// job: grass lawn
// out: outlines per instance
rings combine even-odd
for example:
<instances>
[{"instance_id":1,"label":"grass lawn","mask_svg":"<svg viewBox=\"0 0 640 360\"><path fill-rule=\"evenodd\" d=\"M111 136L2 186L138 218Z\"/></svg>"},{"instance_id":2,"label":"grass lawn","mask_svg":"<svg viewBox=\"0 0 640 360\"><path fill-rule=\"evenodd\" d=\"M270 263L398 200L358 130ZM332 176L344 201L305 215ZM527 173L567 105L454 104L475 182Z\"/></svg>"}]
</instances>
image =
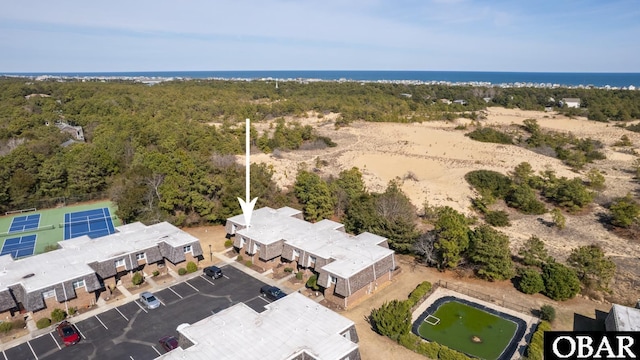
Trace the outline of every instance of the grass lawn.
<instances>
[{"instance_id":1,"label":"grass lawn","mask_svg":"<svg viewBox=\"0 0 640 360\"><path fill-rule=\"evenodd\" d=\"M439 306L433 315L441 320L435 326L424 322L419 326L418 332L424 339L437 342L448 347L482 359L497 359L508 345L515 333L517 327L515 323L471 306L454 301L449 301ZM433 322L434 318L429 317L428 321Z\"/></svg>"}]
</instances>

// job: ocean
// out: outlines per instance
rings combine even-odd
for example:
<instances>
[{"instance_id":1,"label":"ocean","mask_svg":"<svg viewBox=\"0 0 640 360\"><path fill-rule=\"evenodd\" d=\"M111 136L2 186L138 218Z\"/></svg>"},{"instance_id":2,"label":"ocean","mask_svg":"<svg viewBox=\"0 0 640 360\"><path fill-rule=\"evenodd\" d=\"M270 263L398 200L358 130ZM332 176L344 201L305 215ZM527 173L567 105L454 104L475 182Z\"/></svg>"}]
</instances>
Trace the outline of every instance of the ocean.
<instances>
[{"instance_id":1,"label":"ocean","mask_svg":"<svg viewBox=\"0 0 640 360\"><path fill-rule=\"evenodd\" d=\"M345 80L350 81L402 81L430 83L436 83L440 82L458 84L478 83L488 85L567 86L571 87L580 86L623 88L640 88L640 73L574 73L552 72L488 72L466 71L354 71L345 70L335 71L293 70L289 71L265 71L163 71L141 72L69 72L5 73L0 75L36 77L40 76L94 78L111 78L190 79L279 79L283 80L292 79L303 79L333 81Z\"/></svg>"}]
</instances>

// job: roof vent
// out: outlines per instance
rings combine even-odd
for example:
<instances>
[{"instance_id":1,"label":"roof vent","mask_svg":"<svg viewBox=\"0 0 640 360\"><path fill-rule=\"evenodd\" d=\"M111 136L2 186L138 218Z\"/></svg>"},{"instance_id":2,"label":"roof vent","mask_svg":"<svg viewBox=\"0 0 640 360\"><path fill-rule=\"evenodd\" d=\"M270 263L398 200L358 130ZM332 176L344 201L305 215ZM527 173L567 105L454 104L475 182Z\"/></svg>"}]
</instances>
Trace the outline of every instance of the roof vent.
<instances>
[{"instance_id":1,"label":"roof vent","mask_svg":"<svg viewBox=\"0 0 640 360\"><path fill-rule=\"evenodd\" d=\"M25 275L21 278L25 279L35 276L35 275L34 273L30 273L30 274Z\"/></svg>"}]
</instances>

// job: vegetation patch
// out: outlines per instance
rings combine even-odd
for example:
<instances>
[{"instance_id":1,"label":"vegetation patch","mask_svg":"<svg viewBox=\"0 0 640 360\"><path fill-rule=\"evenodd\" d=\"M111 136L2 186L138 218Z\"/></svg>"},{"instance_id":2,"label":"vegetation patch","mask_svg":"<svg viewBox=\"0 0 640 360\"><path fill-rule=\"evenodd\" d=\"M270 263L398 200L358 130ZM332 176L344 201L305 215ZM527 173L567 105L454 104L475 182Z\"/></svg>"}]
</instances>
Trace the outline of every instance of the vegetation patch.
<instances>
[{"instance_id":1,"label":"vegetation patch","mask_svg":"<svg viewBox=\"0 0 640 360\"><path fill-rule=\"evenodd\" d=\"M513 144L513 137L510 135L490 127L480 127L465 135L476 141L492 143L505 144Z\"/></svg>"}]
</instances>

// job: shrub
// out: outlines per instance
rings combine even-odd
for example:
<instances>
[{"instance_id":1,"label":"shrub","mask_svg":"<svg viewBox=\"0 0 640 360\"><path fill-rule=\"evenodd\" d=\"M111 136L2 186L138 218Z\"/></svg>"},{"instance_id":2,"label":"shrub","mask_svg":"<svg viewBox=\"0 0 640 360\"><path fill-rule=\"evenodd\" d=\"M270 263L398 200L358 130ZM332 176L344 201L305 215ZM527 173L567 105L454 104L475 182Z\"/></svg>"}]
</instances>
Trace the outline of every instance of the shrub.
<instances>
[{"instance_id":1,"label":"shrub","mask_svg":"<svg viewBox=\"0 0 640 360\"><path fill-rule=\"evenodd\" d=\"M504 198L510 190L512 182L509 177L497 172L488 170L478 170L467 173L465 176L466 181L470 184L477 190L482 193L483 190L489 191L491 195L497 198Z\"/></svg>"},{"instance_id":2,"label":"shrub","mask_svg":"<svg viewBox=\"0 0 640 360\"><path fill-rule=\"evenodd\" d=\"M467 359L469 358L465 355L455 350L449 348L445 346L441 346L438 354L438 358L442 360L458 360Z\"/></svg>"},{"instance_id":3,"label":"shrub","mask_svg":"<svg viewBox=\"0 0 640 360\"><path fill-rule=\"evenodd\" d=\"M7 333L13 329L13 323L11 322L4 322L0 323L0 332L5 333Z\"/></svg>"},{"instance_id":4,"label":"shrub","mask_svg":"<svg viewBox=\"0 0 640 360\"><path fill-rule=\"evenodd\" d=\"M158 270L154 270L152 274L155 278L156 277L160 275L160 272Z\"/></svg>"},{"instance_id":5,"label":"shrub","mask_svg":"<svg viewBox=\"0 0 640 360\"><path fill-rule=\"evenodd\" d=\"M497 211L490 211L486 213L485 218L485 219L490 225L498 227L510 226L509 218L507 213L505 211L499 210Z\"/></svg>"},{"instance_id":6,"label":"shrub","mask_svg":"<svg viewBox=\"0 0 640 360\"><path fill-rule=\"evenodd\" d=\"M303 278L303 273L304 272L300 271L296 273L296 279L298 280L302 280Z\"/></svg>"},{"instance_id":7,"label":"shrub","mask_svg":"<svg viewBox=\"0 0 640 360\"><path fill-rule=\"evenodd\" d=\"M56 308L51 313L51 320L56 323L61 321L65 319L66 318L66 314L63 310Z\"/></svg>"},{"instance_id":8,"label":"shrub","mask_svg":"<svg viewBox=\"0 0 640 360\"><path fill-rule=\"evenodd\" d=\"M417 350L418 345L421 341L419 337L410 332L407 333L402 335L398 338L398 343L402 346L410 350L415 351Z\"/></svg>"},{"instance_id":9,"label":"shrub","mask_svg":"<svg viewBox=\"0 0 640 360\"><path fill-rule=\"evenodd\" d=\"M26 324L25 320L21 318L21 319L14 320L12 323L12 328L15 329L19 329L26 328Z\"/></svg>"},{"instance_id":10,"label":"shrub","mask_svg":"<svg viewBox=\"0 0 640 360\"><path fill-rule=\"evenodd\" d=\"M545 286L544 294L554 300L566 300L574 297L580 291L580 282L576 273L571 269L562 264L554 262L543 264L543 275L542 275Z\"/></svg>"},{"instance_id":11,"label":"shrub","mask_svg":"<svg viewBox=\"0 0 640 360\"><path fill-rule=\"evenodd\" d=\"M144 281L144 279L141 273L140 272L136 272L132 277L132 284L137 286L143 283Z\"/></svg>"},{"instance_id":12,"label":"shrub","mask_svg":"<svg viewBox=\"0 0 640 360\"><path fill-rule=\"evenodd\" d=\"M475 130L469 133L464 134L474 140L482 142L494 143L503 144L512 144L513 140L512 136L492 128L487 127L483 127Z\"/></svg>"},{"instance_id":13,"label":"shrub","mask_svg":"<svg viewBox=\"0 0 640 360\"><path fill-rule=\"evenodd\" d=\"M46 245L44 249L44 252L48 252L53 251L58 249L58 245L57 244L53 245L49 244L51 245Z\"/></svg>"},{"instance_id":14,"label":"shrub","mask_svg":"<svg viewBox=\"0 0 640 360\"><path fill-rule=\"evenodd\" d=\"M253 264L251 260L247 260L244 264L246 265L244 266L251 267L253 266Z\"/></svg>"},{"instance_id":15,"label":"shrub","mask_svg":"<svg viewBox=\"0 0 640 360\"><path fill-rule=\"evenodd\" d=\"M224 242L224 244L225 248L229 248L233 246L233 241L229 239Z\"/></svg>"},{"instance_id":16,"label":"shrub","mask_svg":"<svg viewBox=\"0 0 640 360\"><path fill-rule=\"evenodd\" d=\"M537 199L535 191L527 185L521 185L513 187L506 197L505 200L509 206L517 209L523 213L528 214L537 215L544 214L546 211L545 205Z\"/></svg>"},{"instance_id":17,"label":"shrub","mask_svg":"<svg viewBox=\"0 0 640 360\"><path fill-rule=\"evenodd\" d=\"M178 274L180 275L184 275L187 274L188 271L184 268L179 268L178 270Z\"/></svg>"},{"instance_id":18,"label":"shrub","mask_svg":"<svg viewBox=\"0 0 640 360\"><path fill-rule=\"evenodd\" d=\"M291 273L293 272L293 268L289 267L285 267L284 270L285 273Z\"/></svg>"},{"instance_id":19,"label":"shrub","mask_svg":"<svg viewBox=\"0 0 640 360\"><path fill-rule=\"evenodd\" d=\"M529 345L526 352L527 359L543 359L543 347L544 331L550 331L551 327L549 323L543 320L538 326L532 337Z\"/></svg>"},{"instance_id":20,"label":"shrub","mask_svg":"<svg viewBox=\"0 0 640 360\"><path fill-rule=\"evenodd\" d=\"M188 273L193 273L197 271L198 269L197 265L194 262L190 261L186 264L186 269Z\"/></svg>"},{"instance_id":21,"label":"shrub","mask_svg":"<svg viewBox=\"0 0 640 360\"><path fill-rule=\"evenodd\" d=\"M406 301L393 300L390 302L386 302L379 308L372 310L370 318L373 329L380 334L388 337L395 341L399 340L400 336L409 333L411 320L411 316L409 303Z\"/></svg>"},{"instance_id":22,"label":"shrub","mask_svg":"<svg viewBox=\"0 0 640 360\"><path fill-rule=\"evenodd\" d=\"M555 318L556 314L555 309L553 306L549 305L543 305L540 309L540 317L541 319L546 321L553 322Z\"/></svg>"},{"instance_id":23,"label":"shrub","mask_svg":"<svg viewBox=\"0 0 640 360\"><path fill-rule=\"evenodd\" d=\"M308 280L305 286L313 290L319 290L319 286L317 284L317 275L312 275Z\"/></svg>"},{"instance_id":24,"label":"shrub","mask_svg":"<svg viewBox=\"0 0 640 360\"><path fill-rule=\"evenodd\" d=\"M418 346L418 347L416 351L420 354L424 355L429 358L432 359L437 359L439 351L440 351L441 345L435 342L421 342Z\"/></svg>"},{"instance_id":25,"label":"shrub","mask_svg":"<svg viewBox=\"0 0 640 360\"><path fill-rule=\"evenodd\" d=\"M42 318L36 322L36 325L38 329L43 329L49 327L51 324L51 320L47 318Z\"/></svg>"},{"instance_id":26,"label":"shrub","mask_svg":"<svg viewBox=\"0 0 640 360\"><path fill-rule=\"evenodd\" d=\"M415 306L431 289L432 288L432 284L428 281L424 281L416 287L409 295L408 299L410 306L411 307Z\"/></svg>"},{"instance_id":27,"label":"shrub","mask_svg":"<svg viewBox=\"0 0 640 360\"><path fill-rule=\"evenodd\" d=\"M633 198L631 194L628 194L624 197L616 198L610 206L609 210L611 213L611 224L618 227L628 228L635 223L640 215L640 205Z\"/></svg>"},{"instance_id":28,"label":"shrub","mask_svg":"<svg viewBox=\"0 0 640 360\"><path fill-rule=\"evenodd\" d=\"M520 271L520 278L517 284L517 289L526 294L533 294L538 293L544 290L545 288L544 282L541 275L536 269L526 268Z\"/></svg>"},{"instance_id":29,"label":"shrub","mask_svg":"<svg viewBox=\"0 0 640 360\"><path fill-rule=\"evenodd\" d=\"M243 261L243 257L242 255L238 255L236 259L238 262L242 262Z\"/></svg>"},{"instance_id":30,"label":"shrub","mask_svg":"<svg viewBox=\"0 0 640 360\"><path fill-rule=\"evenodd\" d=\"M77 310L76 307L71 307L68 309L69 315L71 315L72 316L76 314Z\"/></svg>"}]
</instances>

